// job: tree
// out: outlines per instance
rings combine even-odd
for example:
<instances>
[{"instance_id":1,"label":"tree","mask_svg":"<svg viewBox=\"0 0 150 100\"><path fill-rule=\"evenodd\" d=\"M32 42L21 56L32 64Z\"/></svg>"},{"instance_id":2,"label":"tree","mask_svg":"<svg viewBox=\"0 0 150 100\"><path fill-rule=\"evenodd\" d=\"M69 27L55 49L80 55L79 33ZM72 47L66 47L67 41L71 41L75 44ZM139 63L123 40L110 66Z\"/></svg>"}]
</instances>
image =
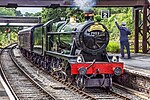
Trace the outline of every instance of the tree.
<instances>
[{"instance_id":1,"label":"tree","mask_svg":"<svg viewBox=\"0 0 150 100\"><path fill-rule=\"evenodd\" d=\"M29 16L34 16L34 14L33 13L25 12L24 16L31 17Z\"/></svg>"},{"instance_id":2,"label":"tree","mask_svg":"<svg viewBox=\"0 0 150 100\"><path fill-rule=\"evenodd\" d=\"M17 9L15 12L16 16L22 16L24 15L20 12L22 11L17 11Z\"/></svg>"},{"instance_id":3,"label":"tree","mask_svg":"<svg viewBox=\"0 0 150 100\"><path fill-rule=\"evenodd\" d=\"M41 16L41 12L38 12L33 15L35 16Z\"/></svg>"},{"instance_id":4,"label":"tree","mask_svg":"<svg viewBox=\"0 0 150 100\"><path fill-rule=\"evenodd\" d=\"M17 41L17 35L15 31L17 30L13 27L10 27L6 26L4 27L0 27L0 47L4 47L5 46L8 44L8 34L12 35L11 36L10 38L11 42ZM12 8L0 8L0 16L14 16L22 14L21 13L21 12L16 11L16 9ZM10 32L6 31L7 29L8 27L11 31Z\"/></svg>"},{"instance_id":5,"label":"tree","mask_svg":"<svg viewBox=\"0 0 150 100\"><path fill-rule=\"evenodd\" d=\"M83 11L79 10L75 8L44 8L41 13L42 17L42 22L47 22L49 20L53 19L57 17L62 17L67 18L71 16L74 16L78 18L78 19L83 21Z\"/></svg>"},{"instance_id":6,"label":"tree","mask_svg":"<svg viewBox=\"0 0 150 100\"><path fill-rule=\"evenodd\" d=\"M0 8L0 16L15 16L15 9L13 8Z\"/></svg>"}]
</instances>

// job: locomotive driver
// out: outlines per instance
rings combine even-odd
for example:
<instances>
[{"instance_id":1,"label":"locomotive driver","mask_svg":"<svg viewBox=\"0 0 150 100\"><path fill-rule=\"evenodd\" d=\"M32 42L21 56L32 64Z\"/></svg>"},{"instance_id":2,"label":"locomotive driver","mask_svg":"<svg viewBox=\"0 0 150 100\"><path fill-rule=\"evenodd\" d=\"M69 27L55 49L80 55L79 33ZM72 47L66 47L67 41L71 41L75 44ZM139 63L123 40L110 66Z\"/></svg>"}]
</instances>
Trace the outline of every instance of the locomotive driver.
<instances>
[{"instance_id":1,"label":"locomotive driver","mask_svg":"<svg viewBox=\"0 0 150 100\"><path fill-rule=\"evenodd\" d=\"M124 48L125 46L127 51L128 57L129 60L131 58L130 53L130 49L129 45L128 36L129 35L131 34L130 30L127 28L126 27L126 23L124 22L122 22L122 26L119 26L116 20L115 18L115 23L118 28L120 32L120 39L121 53L121 58L124 58Z\"/></svg>"}]
</instances>

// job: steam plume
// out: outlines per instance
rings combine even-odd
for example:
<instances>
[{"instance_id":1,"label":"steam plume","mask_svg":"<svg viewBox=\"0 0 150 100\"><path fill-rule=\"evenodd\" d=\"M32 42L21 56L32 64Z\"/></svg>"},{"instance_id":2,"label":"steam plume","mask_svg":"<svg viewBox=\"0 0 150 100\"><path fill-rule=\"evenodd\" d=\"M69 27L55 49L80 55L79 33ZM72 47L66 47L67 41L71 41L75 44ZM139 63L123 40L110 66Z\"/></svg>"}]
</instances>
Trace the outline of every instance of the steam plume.
<instances>
[{"instance_id":1,"label":"steam plume","mask_svg":"<svg viewBox=\"0 0 150 100\"><path fill-rule=\"evenodd\" d=\"M96 1L94 0L74 0L75 5L80 7L81 10L86 11L92 8L96 3Z\"/></svg>"}]
</instances>

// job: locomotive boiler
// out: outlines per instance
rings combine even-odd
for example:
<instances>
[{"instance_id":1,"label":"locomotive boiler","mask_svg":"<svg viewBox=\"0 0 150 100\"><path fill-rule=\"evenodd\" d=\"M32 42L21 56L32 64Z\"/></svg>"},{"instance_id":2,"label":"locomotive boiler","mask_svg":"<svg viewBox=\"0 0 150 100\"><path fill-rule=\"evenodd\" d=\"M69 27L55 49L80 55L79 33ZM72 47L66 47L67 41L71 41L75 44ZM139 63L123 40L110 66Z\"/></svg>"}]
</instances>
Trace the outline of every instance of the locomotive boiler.
<instances>
[{"instance_id":1,"label":"locomotive boiler","mask_svg":"<svg viewBox=\"0 0 150 100\"><path fill-rule=\"evenodd\" d=\"M39 65L42 69L46 70L50 73L57 76L63 80L69 82L76 85L78 88L83 89L86 87L100 87L109 88L109 90L112 86L112 75L119 75L123 74L123 63L119 62L118 61L118 56L114 63L114 61L112 61L112 57L107 54L106 48L109 41L109 33L107 29L104 25L99 22L95 22L91 20L93 16L89 14L86 21L84 22L80 22L74 17L70 17L70 19L64 20L60 20L62 19L58 18L51 20L44 24L39 25L23 30L20 31L18 35L19 39L19 45L21 52L22 50L23 55L32 60L35 64Z\"/></svg>"}]
</instances>

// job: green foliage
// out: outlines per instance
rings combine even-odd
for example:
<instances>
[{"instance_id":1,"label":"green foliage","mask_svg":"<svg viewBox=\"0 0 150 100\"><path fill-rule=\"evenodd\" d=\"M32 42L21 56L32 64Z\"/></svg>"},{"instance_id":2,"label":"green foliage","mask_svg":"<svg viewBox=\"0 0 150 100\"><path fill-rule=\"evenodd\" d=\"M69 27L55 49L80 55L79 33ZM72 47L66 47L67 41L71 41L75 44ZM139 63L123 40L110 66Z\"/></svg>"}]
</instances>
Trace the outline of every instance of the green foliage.
<instances>
[{"instance_id":1,"label":"green foliage","mask_svg":"<svg viewBox=\"0 0 150 100\"><path fill-rule=\"evenodd\" d=\"M34 16L33 13L25 12L24 16Z\"/></svg>"},{"instance_id":2,"label":"green foliage","mask_svg":"<svg viewBox=\"0 0 150 100\"><path fill-rule=\"evenodd\" d=\"M5 26L7 27L0 27L0 47L4 47L10 43L16 42L17 40L17 36L16 32L18 31L16 28L12 27ZM14 16L19 15L20 12L18 12L13 8L0 8L0 16ZM10 28L11 32L7 33L6 30L6 28ZM8 41L8 34L10 34L10 41Z\"/></svg>"},{"instance_id":3,"label":"green foliage","mask_svg":"<svg viewBox=\"0 0 150 100\"><path fill-rule=\"evenodd\" d=\"M99 21L107 27L110 33L110 40L116 42L116 44L111 42L109 43L110 47L109 48L108 46L108 51L111 46L113 48L115 47L111 45L113 44L114 45L118 44L119 38L119 31L116 26L114 22L114 19L115 17L120 25L122 22L126 22L127 23L127 27L131 30L131 36L129 37L131 41L134 37L134 26L132 16L132 8L126 7L108 7L102 8L103 7L99 8L93 8L95 15L94 20L99 22ZM80 10L76 8L43 8L42 12L34 13L36 14L26 12L24 16L42 16L42 21L43 23L47 22L47 21L57 17L62 17L67 18L71 16L74 16L81 21L84 21L84 15L83 11ZM0 16L23 16L20 11L16 11L16 9L12 8L0 8ZM7 34L5 31L7 27L0 27L0 46L6 43L7 41ZM101 10L109 10L111 15L110 16L108 19L101 19ZM17 33L18 30L12 27L11 30L11 38L12 42L13 40L17 40L17 38L16 34L13 33L12 32L16 32ZM112 51L116 50L114 49L115 50L111 50Z\"/></svg>"},{"instance_id":4,"label":"green foliage","mask_svg":"<svg viewBox=\"0 0 150 100\"><path fill-rule=\"evenodd\" d=\"M8 45L10 43L17 42L18 37L17 32L18 34L18 28L7 26L3 27L5 26L1 27L0 28L0 47L4 47ZM23 16L23 14L19 11L15 10L17 9L11 8L0 8L0 16ZM32 13L25 13L25 16L38 16L42 13L39 12L34 14ZM6 32L6 28L10 28L8 29L12 30L8 33ZM8 41L8 34L10 34L10 41Z\"/></svg>"},{"instance_id":5,"label":"green foliage","mask_svg":"<svg viewBox=\"0 0 150 100\"><path fill-rule=\"evenodd\" d=\"M109 7L107 8L93 8L95 15L94 19L95 21L99 21L105 25L108 29L110 33L110 38L111 40L115 40L119 41L119 31L116 26L114 22L114 18L116 18L117 19L119 24L123 23L121 22L125 22L127 23L127 27L131 30L131 33L134 33L133 30L134 32L134 26L132 16L132 8L128 7L117 7L119 8L113 7ZM80 10L75 8L54 8L56 9L52 8L44 8L42 12L41 11L42 18L42 22L45 22L54 18L59 17L63 17L67 18L71 16L76 16L80 21L84 21L84 15L83 11ZM108 19L101 19L101 10L109 10L111 15L110 16ZM130 37L130 39L133 39L133 34Z\"/></svg>"},{"instance_id":6,"label":"green foliage","mask_svg":"<svg viewBox=\"0 0 150 100\"><path fill-rule=\"evenodd\" d=\"M119 41L119 31L116 26L114 22L114 19L115 17L120 25L122 22L126 22L127 23L127 27L131 30L131 33L135 33L134 32L134 25L132 15L132 8L128 7L117 7L119 8L113 7L110 7L106 8L93 8L95 15L94 20L102 23L107 27L110 33L110 40L117 41ZM48 8L50 9L44 8L42 12L41 11L42 18L42 22L47 22L47 21L57 17L63 17L67 18L71 16L76 16L80 21L84 21L84 15L83 11L79 10L75 8ZM101 10L109 10L111 15L110 16L108 19L101 19ZM135 37L133 36L135 35L131 34L129 38L132 39Z\"/></svg>"},{"instance_id":7,"label":"green foliage","mask_svg":"<svg viewBox=\"0 0 150 100\"><path fill-rule=\"evenodd\" d=\"M4 47L8 45L10 43L12 43L17 42L18 38L18 34L17 36L16 32L12 31L14 32L6 33L4 33L0 32L0 47ZM10 34L10 41L8 41L8 34Z\"/></svg>"},{"instance_id":8,"label":"green foliage","mask_svg":"<svg viewBox=\"0 0 150 100\"><path fill-rule=\"evenodd\" d=\"M42 19L43 24L44 23L48 21L49 20L60 17L69 18L70 16L74 16L81 21L84 21L83 16L84 16L83 11L79 10L75 8L54 8L56 9L52 8L43 8L42 13L41 11Z\"/></svg>"},{"instance_id":9,"label":"green foliage","mask_svg":"<svg viewBox=\"0 0 150 100\"><path fill-rule=\"evenodd\" d=\"M0 16L15 16L16 14L15 13L15 9L13 8L0 8Z\"/></svg>"},{"instance_id":10,"label":"green foliage","mask_svg":"<svg viewBox=\"0 0 150 100\"><path fill-rule=\"evenodd\" d=\"M126 22L127 23L127 27L130 29L131 33L130 37L128 38L133 39L134 35L133 32L134 34L134 23L132 17L132 8L123 8L126 9L121 11L119 10L118 10L118 13L115 12L112 13L114 14L110 14L112 15L107 19L102 19L101 22L102 23L107 27L110 33L110 40L115 41L119 41L119 31L115 24L114 19L115 18L116 18L118 23L121 25L122 22ZM113 8L111 8L111 12L115 9ZM117 7L116 10L119 9L119 7L118 9ZM121 12L120 14L119 12Z\"/></svg>"},{"instance_id":11,"label":"green foliage","mask_svg":"<svg viewBox=\"0 0 150 100\"><path fill-rule=\"evenodd\" d=\"M95 15L94 17L94 21L100 22L102 20L100 15Z\"/></svg>"},{"instance_id":12,"label":"green foliage","mask_svg":"<svg viewBox=\"0 0 150 100\"><path fill-rule=\"evenodd\" d=\"M66 9L67 8L61 8L63 9L59 8L55 8L57 9L51 8L47 9L49 8L43 8L41 15L42 15L42 22L44 23L48 21L49 20L59 17L66 17L67 13L65 13Z\"/></svg>"},{"instance_id":13,"label":"green foliage","mask_svg":"<svg viewBox=\"0 0 150 100\"><path fill-rule=\"evenodd\" d=\"M120 49L119 42L114 41L110 41L106 49L108 52L115 53L119 53L120 51Z\"/></svg>"},{"instance_id":14,"label":"green foliage","mask_svg":"<svg viewBox=\"0 0 150 100\"><path fill-rule=\"evenodd\" d=\"M24 15L20 12L22 11L17 11L17 9L15 12L16 16L22 16Z\"/></svg>"}]
</instances>

